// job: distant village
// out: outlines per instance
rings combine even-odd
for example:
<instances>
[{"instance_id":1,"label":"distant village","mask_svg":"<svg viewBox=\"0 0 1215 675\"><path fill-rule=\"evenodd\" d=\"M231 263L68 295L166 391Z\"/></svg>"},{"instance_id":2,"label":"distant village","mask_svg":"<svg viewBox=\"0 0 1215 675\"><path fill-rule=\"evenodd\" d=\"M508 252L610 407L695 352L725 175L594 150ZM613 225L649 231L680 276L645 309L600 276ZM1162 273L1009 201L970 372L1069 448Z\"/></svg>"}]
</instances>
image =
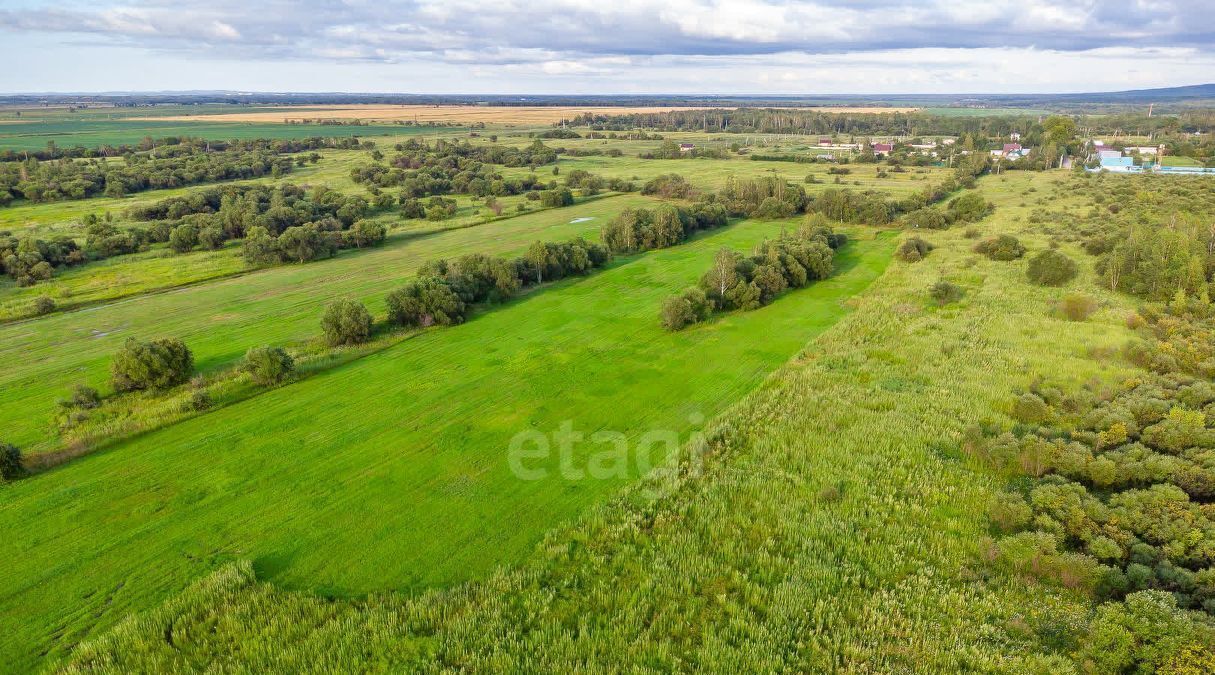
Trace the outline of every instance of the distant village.
<instances>
[{"instance_id":1,"label":"distant village","mask_svg":"<svg viewBox=\"0 0 1215 675\"><path fill-rule=\"evenodd\" d=\"M850 142L842 142L826 136L818 138L816 147L821 152L815 156L822 161L843 162L856 161L864 157L882 159L896 156L943 160L948 157L988 152L997 163L997 169L1005 162L1031 161L1031 148L1022 146L1020 133L1012 132L1001 143L1001 147L984 150L960 149L955 145L959 139L944 137L933 139L913 138L908 142L899 138L879 139L854 139ZM1138 173L1147 172L1176 175L1215 175L1215 167L1204 167L1199 162L1188 163L1189 158L1179 158L1173 162L1165 161L1166 149L1164 145L1131 145L1120 143L1107 145L1102 139L1091 139L1085 142L1082 149L1074 155L1059 157L1056 166L1069 169L1078 164L1089 172ZM683 153L693 152L697 147L691 143L680 143L679 150ZM1014 169L1019 165L1003 164Z\"/></svg>"}]
</instances>

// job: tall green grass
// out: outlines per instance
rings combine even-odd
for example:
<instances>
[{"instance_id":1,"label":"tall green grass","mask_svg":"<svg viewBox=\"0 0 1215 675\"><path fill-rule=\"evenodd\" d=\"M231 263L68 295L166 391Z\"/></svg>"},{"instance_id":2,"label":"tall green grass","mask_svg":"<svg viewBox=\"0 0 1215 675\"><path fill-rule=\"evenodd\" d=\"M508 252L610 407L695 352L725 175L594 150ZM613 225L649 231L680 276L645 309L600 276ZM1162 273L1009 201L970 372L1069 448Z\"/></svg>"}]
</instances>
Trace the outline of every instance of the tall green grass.
<instances>
[{"instance_id":1,"label":"tall green grass","mask_svg":"<svg viewBox=\"0 0 1215 675\"><path fill-rule=\"evenodd\" d=\"M251 556L260 571L287 586L346 596L391 589L417 589L464 581L525 557L545 531L637 477L637 469L610 479L564 479L550 461L545 480L522 480L510 470L508 447L518 431L554 432L567 420L580 431L617 430L633 440L655 428L686 435L746 393L795 351L846 313L844 301L878 277L890 259L891 237L859 240L839 254L837 275L747 315L729 316L678 335L666 333L653 320L662 298L695 281L720 245L744 249L794 223L744 222L675 248L627 259L589 278L563 281L457 327L425 332L383 352L86 457L59 469L19 482L5 490L0 555L17 562L3 573L13 582L0 589L0 604L13 609L0 620L0 651L17 663L30 663L39 649L61 650L130 612L151 606L229 560ZM38 521L36 538L16 535L31 520ZM581 463L590 450L582 445L575 454Z\"/></svg>"},{"instance_id":2,"label":"tall green grass","mask_svg":"<svg viewBox=\"0 0 1215 675\"><path fill-rule=\"evenodd\" d=\"M1133 371L1127 364L1107 359L1130 335L1122 320L1128 299L1092 288L1091 260L1066 243L1062 248L1082 262L1082 276L1062 289L1031 287L1024 278L1025 261L994 262L971 252L972 240L955 230L923 234L937 246L922 263L892 263L880 279L847 303L855 310L804 348L798 357L712 423L705 442L691 445L703 468L657 472L576 520L551 531L522 564L500 569L485 579L415 596L391 593L335 602L301 590L280 570L235 562L162 606L79 648L73 668L305 670L639 671L704 670L719 672L1075 672L1070 656L1083 638L1090 605L1083 594L1001 574L985 565L980 555L988 503L1003 480L969 461L959 447L964 429L979 421L1003 422L1015 388L1046 372L1057 382L1121 379ZM994 216L976 226L989 233L1016 233L1033 252L1048 247L1049 239L1023 219L1039 202L1067 208L1082 206L1059 174L1011 174L981 179L980 189L999 206ZM1069 322L1054 311L1057 298L1079 286L1098 296L1104 307L1087 322ZM942 277L964 288L963 300L941 309L929 300L926 290ZM449 549L452 556L499 545L491 534ZM722 352L702 349L702 365L730 357ZM788 307L796 293L759 312ZM755 331L755 343L782 333ZM1025 200L1027 186L1037 186L1041 196ZM675 339L698 340L697 329Z\"/></svg>"}]
</instances>

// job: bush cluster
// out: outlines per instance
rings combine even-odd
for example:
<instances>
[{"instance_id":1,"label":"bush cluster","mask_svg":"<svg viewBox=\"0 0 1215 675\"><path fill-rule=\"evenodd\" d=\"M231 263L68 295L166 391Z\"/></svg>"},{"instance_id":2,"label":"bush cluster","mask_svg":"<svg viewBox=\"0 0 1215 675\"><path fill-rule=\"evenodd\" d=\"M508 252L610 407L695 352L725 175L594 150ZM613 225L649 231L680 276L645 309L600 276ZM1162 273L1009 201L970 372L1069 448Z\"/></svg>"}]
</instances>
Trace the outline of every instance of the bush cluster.
<instances>
[{"instance_id":1,"label":"bush cluster","mask_svg":"<svg viewBox=\"0 0 1215 675\"><path fill-rule=\"evenodd\" d=\"M100 195L119 197L140 191L171 188L228 180L284 175L292 171L294 161L284 154L316 149L357 145L355 139L313 139L275 140L260 139L224 142L194 140L136 152L129 148L121 152L111 149L115 155L123 158L123 162L113 162L100 158L40 160L35 158L0 162L0 207L17 197L36 202L84 199ZM315 163L321 156L314 153L310 159Z\"/></svg>"},{"instance_id":2,"label":"bush cluster","mask_svg":"<svg viewBox=\"0 0 1215 675\"><path fill-rule=\"evenodd\" d=\"M681 243L694 232L724 226L728 221L725 209L718 203L703 201L695 204L689 209L668 205L662 205L653 209L626 208L604 226L601 235L602 241L612 251L618 253L628 253L668 247Z\"/></svg>"},{"instance_id":3,"label":"bush cluster","mask_svg":"<svg viewBox=\"0 0 1215 675\"><path fill-rule=\"evenodd\" d=\"M163 389L186 382L194 372L193 355L182 341L175 339L163 339L144 342L128 337L122 349L114 358L111 365L111 379L114 390L122 392L151 389Z\"/></svg>"},{"instance_id":4,"label":"bush cluster","mask_svg":"<svg viewBox=\"0 0 1215 675\"><path fill-rule=\"evenodd\" d=\"M700 293L686 291L664 303L660 313L660 322L670 330L679 330L690 324L706 320L712 311L751 310L770 303L785 289L803 287L812 281L827 278L833 271L834 250L846 242L846 238L818 224L816 219L812 219L796 232L761 242L749 257L727 248L719 249L712 266L701 278L698 287L705 297L705 303L700 302Z\"/></svg>"},{"instance_id":5,"label":"bush cluster","mask_svg":"<svg viewBox=\"0 0 1215 675\"><path fill-rule=\"evenodd\" d=\"M997 236L985 238L974 245L973 250L993 260L1000 261L1009 261L1021 258L1027 250L1016 237L1008 234L1002 234Z\"/></svg>"},{"instance_id":6,"label":"bush cluster","mask_svg":"<svg viewBox=\"0 0 1215 675\"><path fill-rule=\"evenodd\" d=\"M903 241L895 252L895 256L899 259L906 262L918 262L928 255L928 253L935 248L931 243L917 236L913 236Z\"/></svg>"},{"instance_id":7,"label":"bush cluster","mask_svg":"<svg viewBox=\"0 0 1215 675\"><path fill-rule=\"evenodd\" d=\"M1075 261L1066 255L1054 249L1046 249L1030 259L1026 274L1031 282L1046 286L1061 286L1076 277L1078 270Z\"/></svg>"}]
</instances>

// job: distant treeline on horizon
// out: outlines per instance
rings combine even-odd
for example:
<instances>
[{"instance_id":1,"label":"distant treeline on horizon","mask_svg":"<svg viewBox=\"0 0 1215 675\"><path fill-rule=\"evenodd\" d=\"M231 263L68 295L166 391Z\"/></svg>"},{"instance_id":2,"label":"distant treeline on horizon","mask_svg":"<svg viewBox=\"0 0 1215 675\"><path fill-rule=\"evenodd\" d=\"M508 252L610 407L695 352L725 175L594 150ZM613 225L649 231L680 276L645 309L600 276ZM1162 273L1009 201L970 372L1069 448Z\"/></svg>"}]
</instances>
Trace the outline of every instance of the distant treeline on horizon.
<instances>
[{"instance_id":1,"label":"distant treeline on horizon","mask_svg":"<svg viewBox=\"0 0 1215 675\"><path fill-rule=\"evenodd\" d=\"M0 95L0 105L85 105L92 103L120 106L169 104L186 105L216 104L299 105L376 104L531 106L692 106L715 107L737 105L748 107L836 106L949 107L975 108L1044 107L1071 109L1091 105L1117 106L1122 105L1215 104L1215 83L1189 86L1116 92L1051 94L886 94L880 93L849 95L619 95L471 95L407 94L232 92L228 91L74 93L37 93Z\"/></svg>"}]
</instances>

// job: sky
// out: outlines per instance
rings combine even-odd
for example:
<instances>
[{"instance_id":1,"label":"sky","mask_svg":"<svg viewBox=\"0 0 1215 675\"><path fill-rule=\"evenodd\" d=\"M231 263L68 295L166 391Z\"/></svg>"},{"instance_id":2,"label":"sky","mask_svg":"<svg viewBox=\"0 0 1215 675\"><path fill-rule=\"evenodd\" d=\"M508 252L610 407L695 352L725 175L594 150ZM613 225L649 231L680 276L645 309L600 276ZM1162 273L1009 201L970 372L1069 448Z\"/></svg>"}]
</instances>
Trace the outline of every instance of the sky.
<instances>
[{"instance_id":1,"label":"sky","mask_svg":"<svg viewBox=\"0 0 1215 675\"><path fill-rule=\"evenodd\" d=\"M68 0L0 0L0 93L196 90L490 94L765 94L1040 93L1110 91L1215 82L1215 0L667 0Z\"/></svg>"}]
</instances>

